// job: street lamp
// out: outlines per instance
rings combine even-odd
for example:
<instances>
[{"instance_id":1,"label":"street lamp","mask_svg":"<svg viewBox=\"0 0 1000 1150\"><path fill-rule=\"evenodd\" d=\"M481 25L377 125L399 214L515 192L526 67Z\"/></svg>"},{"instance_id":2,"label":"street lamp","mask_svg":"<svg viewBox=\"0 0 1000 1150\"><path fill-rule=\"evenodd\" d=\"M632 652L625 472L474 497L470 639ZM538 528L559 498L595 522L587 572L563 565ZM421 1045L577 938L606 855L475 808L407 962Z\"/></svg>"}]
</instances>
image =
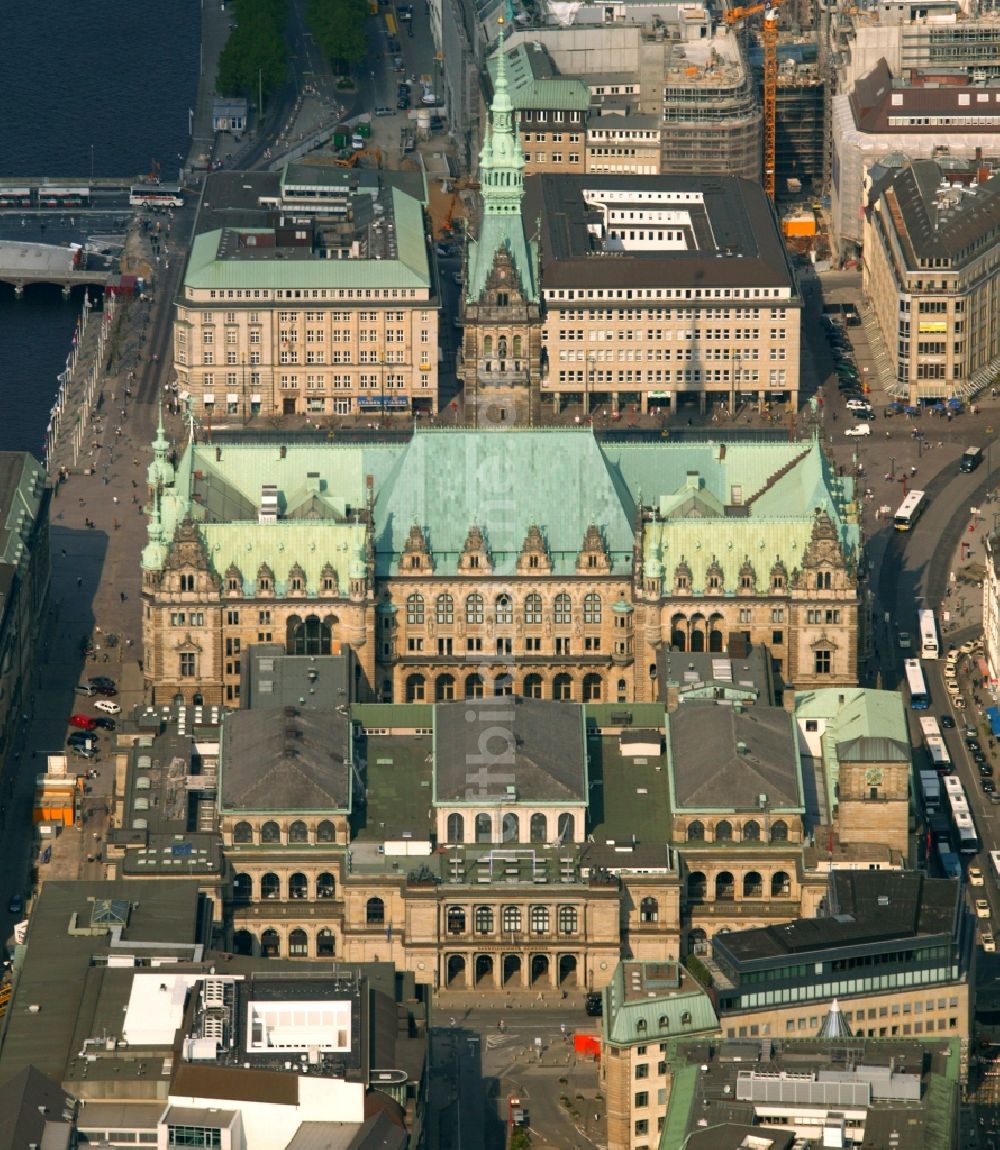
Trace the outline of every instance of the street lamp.
<instances>
[{"instance_id":1,"label":"street lamp","mask_svg":"<svg viewBox=\"0 0 1000 1150\"><path fill-rule=\"evenodd\" d=\"M890 457L890 477L894 479L895 477L895 461L894 457Z\"/></svg>"}]
</instances>

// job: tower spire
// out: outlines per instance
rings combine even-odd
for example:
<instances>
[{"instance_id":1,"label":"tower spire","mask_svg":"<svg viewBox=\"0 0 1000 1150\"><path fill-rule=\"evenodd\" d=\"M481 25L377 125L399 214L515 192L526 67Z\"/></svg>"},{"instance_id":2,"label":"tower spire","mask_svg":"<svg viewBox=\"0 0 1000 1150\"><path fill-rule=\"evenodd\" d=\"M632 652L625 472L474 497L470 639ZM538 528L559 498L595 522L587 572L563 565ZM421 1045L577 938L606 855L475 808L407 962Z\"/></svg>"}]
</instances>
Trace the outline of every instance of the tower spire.
<instances>
[{"instance_id":1,"label":"tower spire","mask_svg":"<svg viewBox=\"0 0 1000 1150\"><path fill-rule=\"evenodd\" d=\"M520 215L523 196L523 181L524 159L514 117L514 106L509 87L503 35L501 30L490 112L491 122L480 155L480 177L484 215ZM504 22L501 16L498 20L502 27Z\"/></svg>"}]
</instances>

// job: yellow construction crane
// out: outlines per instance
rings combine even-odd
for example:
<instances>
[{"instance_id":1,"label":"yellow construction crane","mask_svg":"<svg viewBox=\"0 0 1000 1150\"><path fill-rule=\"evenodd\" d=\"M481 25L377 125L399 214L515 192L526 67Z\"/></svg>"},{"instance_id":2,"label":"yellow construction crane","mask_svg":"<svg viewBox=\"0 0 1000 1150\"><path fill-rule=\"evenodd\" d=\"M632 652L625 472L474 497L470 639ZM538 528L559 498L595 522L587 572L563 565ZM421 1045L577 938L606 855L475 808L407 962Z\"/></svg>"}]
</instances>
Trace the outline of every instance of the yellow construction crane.
<instances>
[{"instance_id":1,"label":"yellow construction crane","mask_svg":"<svg viewBox=\"0 0 1000 1150\"><path fill-rule=\"evenodd\" d=\"M778 31L776 10L783 0L765 0L765 2L731 8L725 12L723 17L726 25L734 25L760 13L764 14L762 34L764 62L763 142L763 187L773 203L775 195L776 110L777 66L777 45Z\"/></svg>"}]
</instances>

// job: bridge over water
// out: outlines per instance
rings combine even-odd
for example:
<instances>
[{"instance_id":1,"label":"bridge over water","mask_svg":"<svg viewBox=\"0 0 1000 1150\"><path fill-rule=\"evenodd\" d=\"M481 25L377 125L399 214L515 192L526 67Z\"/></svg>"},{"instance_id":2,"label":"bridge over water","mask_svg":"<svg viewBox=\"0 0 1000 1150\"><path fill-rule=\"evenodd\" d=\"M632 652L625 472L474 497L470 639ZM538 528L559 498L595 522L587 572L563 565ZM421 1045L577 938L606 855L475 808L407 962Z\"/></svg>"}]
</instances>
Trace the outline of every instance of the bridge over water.
<instances>
[{"instance_id":1,"label":"bridge over water","mask_svg":"<svg viewBox=\"0 0 1000 1150\"><path fill-rule=\"evenodd\" d=\"M68 296L74 286L88 285L105 286L115 274L107 269L96 270L77 266L78 251L72 248L27 241L0 241L0 282L13 285L16 297L20 298L26 285L37 283L61 285L64 295Z\"/></svg>"}]
</instances>

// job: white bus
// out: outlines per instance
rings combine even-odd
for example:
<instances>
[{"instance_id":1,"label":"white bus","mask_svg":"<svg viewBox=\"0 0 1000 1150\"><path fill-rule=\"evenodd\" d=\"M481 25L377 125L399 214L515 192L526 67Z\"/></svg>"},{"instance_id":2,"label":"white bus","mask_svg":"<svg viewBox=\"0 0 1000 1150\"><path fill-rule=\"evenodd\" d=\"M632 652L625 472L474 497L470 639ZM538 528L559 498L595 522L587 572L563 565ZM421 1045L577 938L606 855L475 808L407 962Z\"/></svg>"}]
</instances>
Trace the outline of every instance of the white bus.
<instances>
[{"instance_id":1,"label":"white bus","mask_svg":"<svg viewBox=\"0 0 1000 1150\"><path fill-rule=\"evenodd\" d=\"M1000 884L1000 851L990 851L990 858L995 880L999 886Z\"/></svg>"},{"instance_id":2,"label":"white bus","mask_svg":"<svg viewBox=\"0 0 1000 1150\"><path fill-rule=\"evenodd\" d=\"M904 669L911 700L911 707L915 710L927 710L930 704L930 698L923 671L918 660L914 659L904 660Z\"/></svg>"},{"instance_id":3,"label":"white bus","mask_svg":"<svg viewBox=\"0 0 1000 1150\"><path fill-rule=\"evenodd\" d=\"M920 658L930 660L935 660L939 658L940 652L940 647L937 629L933 610L925 609L918 612L918 627L920 639Z\"/></svg>"},{"instance_id":4,"label":"white bus","mask_svg":"<svg viewBox=\"0 0 1000 1150\"><path fill-rule=\"evenodd\" d=\"M147 207L159 210L165 208L182 207L184 203L183 195L179 187L171 185L157 184L142 184L132 186L130 190L130 205L134 207Z\"/></svg>"},{"instance_id":5,"label":"white bus","mask_svg":"<svg viewBox=\"0 0 1000 1150\"><path fill-rule=\"evenodd\" d=\"M955 828L958 838L959 854L973 854L978 853L980 846L978 836L971 813L967 812L955 812L953 816Z\"/></svg>"},{"instance_id":6,"label":"white bus","mask_svg":"<svg viewBox=\"0 0 1000 1150\"><path fill-rule=\"evenodd\" d=\"M913 490L906 497L896 512L894 517L895 529L899 531L909 531L921 514L925 504L925 493L921 490Z\"/></svg>"},{"instance_id":7,"label":"white bus","mask_svg":"<svg viewBox=\"0 0 1000 1150\"><path fill-rule=\"evenodd\" d=\"M950 802L953 796L959 796L964 800L965 796L963 787L960 780L954 776L948 776L942 781Z\"/></svg>"},{"instance_id":8,"label":"white bus","mask_svg":"<svg viewBox=\"0 0 1000 1150\"><path fill-rule=\"evenodd\" d=\"M952 763L944 740L939 736L932 736L925 739L925 746L934 769L940 776L949 775L952 769Z\"/></svg>"}]
</instances>

